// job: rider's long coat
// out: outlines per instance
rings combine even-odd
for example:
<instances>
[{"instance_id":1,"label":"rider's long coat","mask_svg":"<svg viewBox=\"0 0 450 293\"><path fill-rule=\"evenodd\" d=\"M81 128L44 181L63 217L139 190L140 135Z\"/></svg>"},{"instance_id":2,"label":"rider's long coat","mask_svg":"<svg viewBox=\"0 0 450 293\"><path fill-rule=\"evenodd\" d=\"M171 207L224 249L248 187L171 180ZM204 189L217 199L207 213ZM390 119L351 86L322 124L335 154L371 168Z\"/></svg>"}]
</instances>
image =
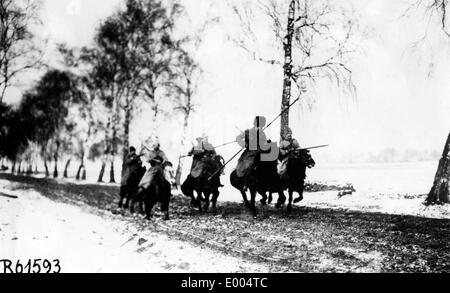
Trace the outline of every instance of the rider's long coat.
<instances>
[{"instance_id":1,"label":"rider's long coat","mask_svg":"<svg viewBox=\"0 0 450 293\"><path fill-rule=\"evenodd\" d=\"M208 142L202 141L189 152L189 156L193 156L193 162L191 168L190 176L196 179L200 177L209 165L207 164L208 160L207 159L216 155L214 147Z\"/></svg>"},{"instance_id":2,"label":"rider's long coat","mask_svg":"<svg viewBox=\"0 0 450 293\"><path fill-rule=\"evenodd\" d=\"M265 133L261 129L254 128L247 130L238 136L236 140L241 147L246 147L244 152L239 159L236 169L236 173L239 178L244 177L250 169L255 167L258 157L262 150L266 150L270 148Z\"/></svg>"},{"instance_id":3,"label":"rider's long coat","mask_svg":"<svg viewBox=\"0 0 450 293\"><path fill-rule=\"evenodd\" d=\"M146 155L147 162L151 164L151 168L148 169L141 180L139 184L139 187L146 189L151 185L154 176L160 169L163 163L168 161L167 157L163 151L159 150L152 150L154 151L149 151Z\"/></svg>"},{"instance_id":4,"label":"rider's long coat","mask_svg":"<svg viewBox=\"0 0 450 293\"><path fill-rule=\"evenodd\" d=\"M289 140L282 140L280 144L280 158L279 158L281 162L278 166L278 172L281 176L283 178L286 174L288 155L293 151L300 148L300 145L296 139L293 139Z\"/></svg>"}]
</instances>

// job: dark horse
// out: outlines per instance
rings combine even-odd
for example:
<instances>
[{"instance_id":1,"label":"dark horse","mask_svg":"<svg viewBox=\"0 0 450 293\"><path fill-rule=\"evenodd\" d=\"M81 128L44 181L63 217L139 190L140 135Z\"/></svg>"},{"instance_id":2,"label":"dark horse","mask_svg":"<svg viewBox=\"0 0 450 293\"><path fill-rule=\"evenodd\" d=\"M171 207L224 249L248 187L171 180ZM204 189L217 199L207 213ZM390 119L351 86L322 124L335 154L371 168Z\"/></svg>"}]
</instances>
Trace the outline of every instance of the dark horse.
<instances>
[{"instance_id":1,"label":"dark horse","mask_svg":"<svg viewBox=\"0 0 450 293\"><path fill-rule=\"evenodd\" d=\"M254 213L256 213L256 194L259 193L264 198L260 201L265 206L267 199L267 192L272 193L279 193L279 198L276 207L279 208L285 203L286 198L283 192L281 182L278 173L276 172L277 168L277 161L270 161L266 162L260 160L260 155L256 155L254 167L248 169L246 173L243 177L238 177L236 169L230 176L231 185L240 191L242 195L246 208L248 208ZM250 203L247 197L247 189L250 193Z\"/></svg>"},{"instance_id":2,"label":"dark horse","mask_svg":"<svg viewBox=\"0 0 450 293\"><path fill-rule=\"evenodd\" d=\"M120 191L120 195L119 208L121 208L128 209L131 198L138 192L138 185L140 181L144 175L147 169L143 166L138 166L137 168L133 169L129 176L125 185L121 186ZM125 204L124 202L125 199Z\"/></svg>"},{"instance_id":3,"label":"dark horse","mask_svg":"<svg viewBox=\"0 0 450 293\"><path fill-rule=\"evenodd\" d=\"M193 176L189 175L182 185L181 190L183 194L191 198L191 205L195 206L199 208L199 212L208 211L211 203L213 207L213 213L217 212L217 201L220 193L219 188L221 187L220 180L220 169L222 169L225 160L219 155L214 156L207 156L202 159L202 164L204 164L203 170L198 178L194 178ZM194 191L197 195L197 199L194 195ZM205 203L203 207L201 202Z\"/></svg>"},{"instance_id":4,"label":"dark horse","mask_svg":"<svg viewBox=\"0 0 450 293\"><path fill-rule=\"evenodd\" d=\"M280 176L283 189L288 191L289 195L289 203L287 208L289 212L292 211L293 193L297 192L299 196L294 202L295 203L300 202L303 198L304 185L306 177L306 169L315 167L315 162L310 154L309 150L297 150L290 153L287 157L283 163L285 169Z\"/></svg>"},{"instance_id":5,"label":"dark horse","mask_svg":"<svg viewBox=\"0 0 450 293\"><path fill-rule=\"evenodd\" d=\"M174 183L174 178L173 165L169 162L165 162L162 166L158 166L153 177L151 184L148 188L136 194L131 198L130 207L130 212L134 214L134 208L136 203L144 204L145 213L148 220L150 220L152 216L152 210L156 203L161 203L161 210L165 213L164 219L169 221L169 207L170 199L172 195L171 190Z\"/></svg>"}]
</instances>

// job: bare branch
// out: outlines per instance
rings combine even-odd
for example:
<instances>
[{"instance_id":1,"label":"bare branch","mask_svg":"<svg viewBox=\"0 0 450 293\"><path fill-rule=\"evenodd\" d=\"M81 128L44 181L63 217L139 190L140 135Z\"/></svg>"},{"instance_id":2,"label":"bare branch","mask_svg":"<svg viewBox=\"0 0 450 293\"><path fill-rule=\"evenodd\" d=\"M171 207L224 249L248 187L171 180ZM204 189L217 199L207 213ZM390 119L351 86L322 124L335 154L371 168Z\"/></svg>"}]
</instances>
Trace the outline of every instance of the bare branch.
<instances>
[{"instance_id":1,"label":"bare branch","mask_svg":"<svg viewBox=\"0 0 450 293\"><path fill-rule=\"evenodd\" d=\"M16 81L16 76L23 72L33 69L37 69L43 65L42 60L43 52L35 45L35 37L31 31L31 26L41 23L38 17L39 1L27 0L2 0L0 3L0 98L0 103L3 99L7 88Z\"/></svg>"},{"instance_id":2,"label":"bare branch","mask_svg":"<svg viewBox=\"0 0 450 293\"><path fill-rule=\"evenodd\" d=\"M295 30L293 49L293 79L298 88L302 88L305 83L313 86L318 79L325 78L335 83L337 87L356 96L356 88L352 80L352 72L347 65L348 59L356 50L352 44L352 39L355 34L356 22L332 2L324 1L298 0L296 7ZM287 23L288 1L268 0L259 0L256 4L251 1L239 1L239 4L235 2L231 5L239 23L242 28L242 34L237 37L233 38L234 43L244 50L256 61L260 61L272 65L283 66L284 47ZM273 42L265 44L265 48L270 48L276 51L272 58L264 58L261 53L262 49L260 40L265 32L265 27L260 24L262 23L271 27L273 34ZM248 14L248 10L253 11ZM262 31L257 31L258 27Z\"/></svg>"}]
</instances>

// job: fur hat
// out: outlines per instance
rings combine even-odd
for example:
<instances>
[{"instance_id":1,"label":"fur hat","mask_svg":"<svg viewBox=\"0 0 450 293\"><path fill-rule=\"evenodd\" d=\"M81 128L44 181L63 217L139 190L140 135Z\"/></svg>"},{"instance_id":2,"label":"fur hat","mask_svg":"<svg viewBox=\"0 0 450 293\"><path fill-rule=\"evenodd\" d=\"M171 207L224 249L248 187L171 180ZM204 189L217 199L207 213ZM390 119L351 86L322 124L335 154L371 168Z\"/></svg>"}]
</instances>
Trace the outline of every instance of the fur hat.
<instances>
[{"instance_id":1,"label":"fur hat","mask_svg":"<svg viewBox=\"0 0 450 293\"><path fill-rule=\"evenodd\" d=\"M254 121L254 126L258 127L262 127L261 128L266 126L266 118L262 116L257 116Z\"/></svg>"}]
</instances>

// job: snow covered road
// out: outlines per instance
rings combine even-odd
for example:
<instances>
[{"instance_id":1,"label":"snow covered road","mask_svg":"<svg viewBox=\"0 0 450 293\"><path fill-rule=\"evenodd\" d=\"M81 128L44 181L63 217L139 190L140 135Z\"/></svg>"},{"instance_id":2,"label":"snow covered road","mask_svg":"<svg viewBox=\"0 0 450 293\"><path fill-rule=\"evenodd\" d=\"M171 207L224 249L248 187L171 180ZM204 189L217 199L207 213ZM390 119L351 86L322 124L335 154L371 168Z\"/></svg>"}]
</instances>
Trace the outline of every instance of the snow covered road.
<instances>
[{"instance_id":1,"label":"snow covered road","mask_svg":"<svg viewBox=\"0 0 450 293\"><path fill-rule=\"evenodd\" d=\"M168 236L148 231L137 231L136 227L116 216L111 215L104 217L92 214L77 206L54 202L42 196L37 191L15 192L2 187L9 185L8 181L0 180L0 187L0 222L0 259L8 259L14 262L18 260L25 262L29 259L59 259L63 273L92 272L112 273L129 272L151 273L172 272L206 272L210 273L221 272L225 273L238 272L269 272L269 268L261 264L254 263L205 248L196 247L191 244L176 240L169 239ZM17 195L17 199L9 197Z\"/></svg>"}]
</instances>

